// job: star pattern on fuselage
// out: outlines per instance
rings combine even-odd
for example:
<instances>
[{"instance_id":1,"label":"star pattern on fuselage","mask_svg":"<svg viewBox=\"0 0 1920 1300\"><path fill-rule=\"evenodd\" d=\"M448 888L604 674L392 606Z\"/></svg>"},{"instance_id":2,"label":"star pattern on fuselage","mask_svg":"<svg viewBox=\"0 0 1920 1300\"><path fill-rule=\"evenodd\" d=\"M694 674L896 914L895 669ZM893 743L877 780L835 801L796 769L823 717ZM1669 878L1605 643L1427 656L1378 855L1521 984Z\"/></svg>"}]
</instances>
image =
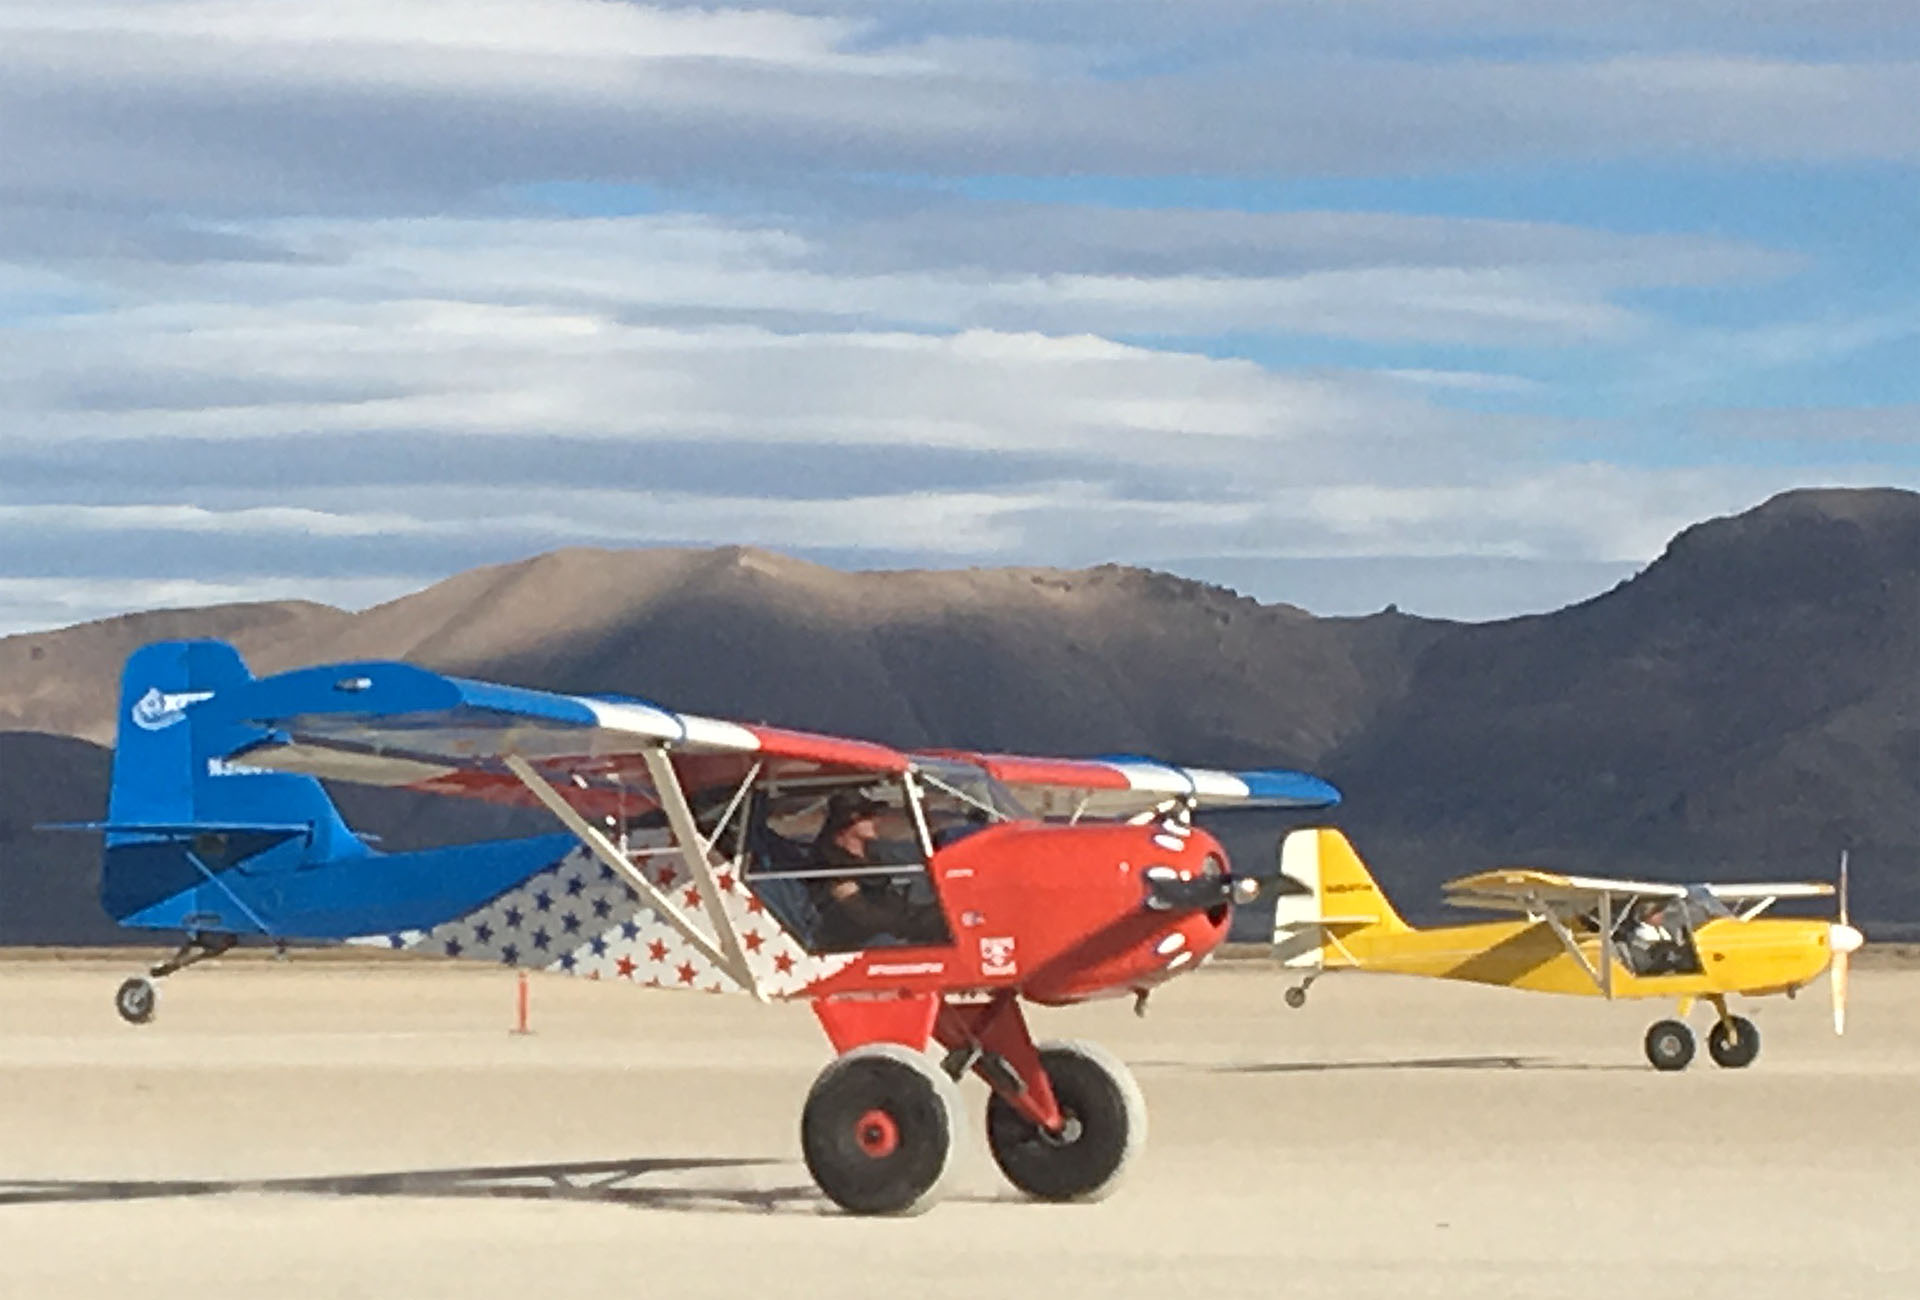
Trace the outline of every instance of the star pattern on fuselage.
<instances>
[{"instance_id":1,"label":"star pattern on fuselage","mask_svg":"<svg viewBox=\"0 0 1920 1300\"><path fill-rule=\"evenodd\" d=\"M430 953L448 958L685 990L730 991L738 988L724 972L642 900L637 890L583 849L577 849L473 911L429 929L366 937L352 942ZM814 956L805 952L733 869L717 868L712 899L692 884L686 869L657 851L668 846L664 841L632 844L631 848L655 850L636 864L642 874L698 924L706 921L704 908L717 900L741 935L744 955L762 989L773 997L790 997L853 962L852 955Z\"/></svg>"}]
</instances>

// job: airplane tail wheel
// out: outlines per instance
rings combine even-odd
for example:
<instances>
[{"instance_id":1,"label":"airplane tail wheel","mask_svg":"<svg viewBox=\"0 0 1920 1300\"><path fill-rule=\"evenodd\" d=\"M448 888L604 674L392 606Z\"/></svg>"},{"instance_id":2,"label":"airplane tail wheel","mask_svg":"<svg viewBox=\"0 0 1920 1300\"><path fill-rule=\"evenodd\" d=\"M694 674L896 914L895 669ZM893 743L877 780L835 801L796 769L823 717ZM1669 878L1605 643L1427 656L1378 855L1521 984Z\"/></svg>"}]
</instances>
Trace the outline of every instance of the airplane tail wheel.
<instances>
[{"instance_id":1,"label":"airplane tail wheel","mask_svg":"<svg viewBox=\"0 0 1920 1300\"><path fill-rule=\"evenodd\" d=\"M1684 1023L1674 1020L1661 1020L1649 1028L1645 1040L1646 1056L1655 1068L1662 1071L1677 1071L1685 1069L1695 1054L1696 1046L1693 1034Z\"/></svg>"},{"instance_id":2,"label":"airplane tail wheel","mask_svg":"<svg viewBox=\"0 0 1920 1300\"><path fill-rule=\"evenodd\" d=\"M1095 1201L1112 1192L1131 1157L1143 1145L1146 1134L1146 1108L1139 1087L1125 1066L1102 1049L1086 1043L1060 1042L1041 1045L1039 1058L1066 1123L1062 1132L1052 1135L1033 1123L995 1092L989 1100L987 1130L991 1153L1003 1173L1017 1188L1035 1198L1056 1201Z\"/></svg>"},{"instance_id":3,"label":"airplane tail wheel","mask_svg":"<svg viewBox=\"0 0 1920 1300\"><path fill-rule=\"evenodd\" d=\"M1285 990L1283 997L1286 1005L1293 1009L1300 1009L1306 1004L1307 998L1306 988L1299 986L1291 986Z\"/></svg>"},{"instance_id":4,"label":"airplane tail wheel","mask_svg":"<svg viewBox=\"0 0 1920 1300\"><path fill-rule=\"evenodd\" d=\"M902 1215L922 1212L937 1199L959 1125L959 1101L954 1082L922 1055L896 1044L873 1044L844 1053L821 1073L810 1090L802 1115L802 1144L807 1167L822 1191L839 1206L853 1213Z\"/></svg>"},{"instance_id":5,"label":"airplane tail wheel","mask_svg":"<svg viewBox=\"0 0 1920 1300\"><path fill-rule=\"evenodd\" d=\"M146 1024L153 1018L157 1001L157 989L149 979L142 977L132 977L122 982L115 994L115 1006L118 1014L130 1024Z\"/></svg>"},{"instance_id":6,"label":"airplane tail wheel","mask_svg":"<svg viewBox=\"0 0 1920 1300\"><path fill-rule=\"evenodd\" d=\"M1709 1031L1707 1041L1710 1056L1718 1066L1728 1068L1743 1068L1751 1064L1758 1054L1760 1043L1757 1029L1752 1022L1736 1015L1726 1022L1717 1021Z\"/></svg>"}]
</instances>

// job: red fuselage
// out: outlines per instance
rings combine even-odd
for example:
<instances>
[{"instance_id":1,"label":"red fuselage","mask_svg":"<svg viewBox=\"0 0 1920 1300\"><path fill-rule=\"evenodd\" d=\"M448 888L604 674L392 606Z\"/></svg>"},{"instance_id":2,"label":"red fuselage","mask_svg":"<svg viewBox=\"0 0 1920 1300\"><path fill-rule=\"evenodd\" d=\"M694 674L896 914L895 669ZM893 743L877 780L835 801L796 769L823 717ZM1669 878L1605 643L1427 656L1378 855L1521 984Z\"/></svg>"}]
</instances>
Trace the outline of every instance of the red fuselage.
<instances>
[{"instance_id":1,"label":"red fuselage","mask_svg":"<svg viewBox=\"0 0 1920 1300\"><path fill-rule=\"evenodd\" d=\"M805 996L834 999L849 994L963 994L1014 991L1034 1002L1055 1005L1150 988L1199 963L1224 940L1230 920L1230 905L1160 910L1150 907L1149 871L1181 880L1228 874L1227 855L1215 838L1203 830L1154 822L1142 825L1009 822L981 829L935 852L929 868L954 941L947 945L879 948L860 953L849 967L810 986Z\"/></svg>"}]
</instances>

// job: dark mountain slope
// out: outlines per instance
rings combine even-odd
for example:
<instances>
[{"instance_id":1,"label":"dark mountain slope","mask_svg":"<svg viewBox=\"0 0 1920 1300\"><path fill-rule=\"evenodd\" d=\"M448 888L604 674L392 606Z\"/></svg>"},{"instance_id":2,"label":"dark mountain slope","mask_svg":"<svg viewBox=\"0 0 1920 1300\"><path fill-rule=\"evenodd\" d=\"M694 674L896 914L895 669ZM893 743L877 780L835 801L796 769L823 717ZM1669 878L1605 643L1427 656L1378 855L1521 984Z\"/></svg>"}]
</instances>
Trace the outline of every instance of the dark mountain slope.
<instances>
[{"instance_id":1,"label":"dark mountain slope","mask_svg":"<svg viewBox=\"0 0 1920 1300\"><path fill-rule=\"evenodd\" d=\"M1826 876L1843 844L1856 851L1859 912L1872 919L1920 921L1920 499L1903 491L1790 493L1742 515L1688 528L1647 571L1605 595L1550 615L1472 626L1409 618L1324 619L1176 577L1130 569L843 573L760 551L565 551L468 573L358 615L299 603L139 615L0 642L0 721L102 739L109 735L120 659L155 636L233 637L259 671L354 657L404 657L441 669L558 690L632 693L687 710L921 745L971 746L1043 753L1144 752L1209 764L1291 763L1323 771L1349 793L1338 818L1414 915L1432 914L1442 878L1500 862L1693 878ZM104 802L104 759L45 738L5 737L8 822L97 816ZM492 810L355 791L348 811L400 845L501 832L523 824ZM18 916L46 916L17 866L35 854L91 854L79 840L23 850L17 835L4 878ZM1270 853L1275 822L1222 823L1241 856ZM77 880L87 865L73 857L36 859L34 881Z\"/></svg>"},{"instance_id":2,"label":"dark mountain slope","mask_svg":"<svg viewBox=\"0 0 1920 1300\"><path fill-rule=\"evenodd\" d=\"M1353 796L1356 815L1398 853L1427 850L1449 859L1440 867L1403 866L1425 886L1454 870L1490 861L1525 861L1590 870L1650 870L1706 877L1827 874L1846 843L1865 857L1863 902L1881 909L1920 910L1909 885L1920 842L1920 496L1888 492L1792 492L1743 515L1688 528L1644 573L1605 596L1547 616L1463 628L1426 648L1413 667L1410 688L1391 712L1325 760Z\"/></svg>"}]
</instances>

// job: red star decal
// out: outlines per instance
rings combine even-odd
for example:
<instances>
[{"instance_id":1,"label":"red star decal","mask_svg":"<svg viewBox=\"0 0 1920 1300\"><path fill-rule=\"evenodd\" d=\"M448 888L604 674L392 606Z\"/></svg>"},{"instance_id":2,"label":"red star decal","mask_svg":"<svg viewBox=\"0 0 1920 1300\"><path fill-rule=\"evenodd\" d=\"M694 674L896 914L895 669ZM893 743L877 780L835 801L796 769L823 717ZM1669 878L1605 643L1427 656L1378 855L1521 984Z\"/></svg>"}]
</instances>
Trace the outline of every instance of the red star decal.
<instances>
[{"instance_id":1,"label":"red star decal","mask_svg":"<svg viewBox=\"0 0 1920 1300\"><path fill-rule=\"evenodd\" d=\"M658 878L658 884L663 888L670 888L678 878L677 873L671 866L661 868Z\"/></svg>"},{"instance_id":2,"label":"red star decal","mask_svg":"<svg viewBox=\"0 0 1920 1300\"><path fill-rule=\"evenodd\" d=\"M734 876L729 872L722 872L717 874L716 881L722 891L728 893L734 892L735 888Z\"/></svg>"},{"instance_id":3,"label":"red star decal","mask_svg":"<svg viewBox=\"0 0 1920 1300\"><path fill-rule=\"evenodd\" d=\"M697 908L701 906L701 896L697 888L690 887L684 891L683 898L686 908Z\"/></svg>"},{"instance_id":4,"label":"red star decal","mask_svg":"<svg viewBox=\"0 0 1920 1300\"><path fill-rule=\"evenodd\" d=\"M750 896L747 905L748 912L752 915L760 915L764 913L764 907L759 898L756 896Z\"/></svg>"},{"instance_id":5,"label":"red star decal","mask_svg":"<svg viewBox=\"0 0 1920 1300\"><path fill-rule=\"evenodd\" d=\"M661 987L660 981L654 977L650 977L647 983L647 987L656 988Z\"/></svg>"},{"instance_id":6,"label":"red star decal","mask_svg":"<svg viewBox=\"0 0 1920 1300\"><path fill-rule=\"evenodd\" d=\"M689 986L694 983L697 973L694 967L689 963L683 963L677 969L677 974L681 983Z\"/></svg>"},{"instance_id":7,"label":"red star decal","mask_svg":"<svg viewBox=\"0 0 1920 1300\"><path fill-rule=\"evenodd\" d=\"M783 952L776 955L774 964L777 971L781 974L786 974L791 972L793 965L793 958L788 954Z\"/></svg>"},{"instance_id":8,"label":"red star decal","mask_svg":"<svg viewBox=\"0 0 1920 1300\"><path fill-rule=\"evenodd\" d=\"M617 963L617 973L624 978L632 978L636 966L630 957L622 956Z\"/></svg>"},{"instance_id":9,"label":"red star decal","mask_svg":"<svg viewBox=\"0 0 1920 1300\"><path fill-rule=\"evenodd\" d=\"M761 949L764 941L757 931L750 930L743 937L743 943L748 951L757 954Z\"/></svg>"},{"instance_id":10,"label":"red star decal","mask_svg":"<svg viewBox=\"0 0 1920 1300\"><path fill-rule=\"evenodd\" d=\"M664 962L667 955L667 944L661 940L656 940L648 945L648 950L651 961L657 963Z\"/></svg>"}]
</instances>

